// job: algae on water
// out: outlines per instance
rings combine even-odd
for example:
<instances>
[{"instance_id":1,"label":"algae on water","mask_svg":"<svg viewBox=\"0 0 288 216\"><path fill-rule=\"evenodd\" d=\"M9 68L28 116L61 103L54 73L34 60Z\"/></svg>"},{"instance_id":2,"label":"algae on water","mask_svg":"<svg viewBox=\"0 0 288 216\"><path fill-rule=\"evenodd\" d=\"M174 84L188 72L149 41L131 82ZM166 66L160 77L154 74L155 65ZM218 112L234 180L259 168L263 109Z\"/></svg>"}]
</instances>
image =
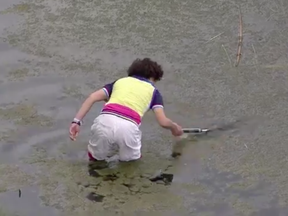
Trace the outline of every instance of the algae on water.
<instances>
[{"instance_id":1,"label":"algae on water","mask_svg":"<svg viewBox=\"0 0 288 216\"><path fill-rule=\"evenodd\" d=\"M51 126L52 124L52 118L46 116L38 113L38 112L35 106L31 104L27 103L17 103L19 104L14 104L10 106L7 106L3 108L0 108L0 118L2 118L6 120L10 120L14 122L15 124L19 125L40 126Z\"/></svg>"},{"instance_id":2,"label":"algae on water","mask_svg":"<svg viewBox=\"0 0 288 216\"><path fill-rule=\"evenodd\" d=\"M81 92L81 87L78 85L71 85L69 86L64 86L63 89L63 93L70 96L74 98L76 98L80 99L84 97L84 96Z\"/></svg>"},{"instance_id":3,"label":"algae on water","mask_svg":"<svg viewBox=\"0 0 288 216\"><path fill-rule=\"evenodd\" d=\"M0 205L0 216L20 216L17 214L5 211L4 208L3 209Z\"/></svg>"},{"instance_id":4,"label":"algae on water","mask_svg":"<svg viewBox=\"0 0 288 216\"><path fill-rule=\"evenodd\" d=\"M28 13L32 11L33 10L41 8L43 8L43 6L31 3L19 3L21 4L16 4L11 7L8 8L8 9L1 11L0 10L0 14L16 13L19 14L23 15L24 13Z\"/></svg>"},{"instance_id":5,"label":"algae on water","mask_svg":"<svg viewBox=\"0 0 288 216\"><path fill-rule=\"evenodd\" d=\"M8 79L11 81L21 81L30 76L36 76L37 74L38 73L34 70L32 71L25 67L24 68L20 68L14 69L10 71L9 72Z\"/></svg>"},{"instance_id":6,"label":"algae on water","mask_svg":"<svg viewBox=\"0 0 288 216\"><path fill-rule=\"evenodd\" d=\"M1 175L0 184L0 190L1 192L5 192L11 190L17 190L22 187L32 184L34 180L34 177L31 176L24 172L16 165L0 164L0 171Z\"/></svg>"}]
</instances>

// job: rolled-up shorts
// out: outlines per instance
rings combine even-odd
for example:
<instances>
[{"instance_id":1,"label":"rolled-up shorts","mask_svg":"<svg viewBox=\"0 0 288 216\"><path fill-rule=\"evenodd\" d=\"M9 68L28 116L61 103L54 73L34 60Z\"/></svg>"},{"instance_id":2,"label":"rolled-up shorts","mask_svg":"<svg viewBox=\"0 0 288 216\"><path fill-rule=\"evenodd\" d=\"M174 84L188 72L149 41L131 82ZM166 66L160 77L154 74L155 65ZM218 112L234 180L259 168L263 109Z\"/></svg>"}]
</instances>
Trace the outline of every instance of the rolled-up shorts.
<instances>
[{"instance_id":1,"label":"rolled-up shorts","mask_svg":"<svg viewBox=\"0 0 288 216\"><path fill-rule=\"evenodd\" d=\"M138 126L133 122L117 116L109 114L101 114L95 119L93 124L91 127L91 137L89 141L88 147L88 151L92 157L98 160L106 160L116 155L118 155L120 161L127 161L136 160L141 157L141 138L142 134Z\"/></svg>"}]
</instances>

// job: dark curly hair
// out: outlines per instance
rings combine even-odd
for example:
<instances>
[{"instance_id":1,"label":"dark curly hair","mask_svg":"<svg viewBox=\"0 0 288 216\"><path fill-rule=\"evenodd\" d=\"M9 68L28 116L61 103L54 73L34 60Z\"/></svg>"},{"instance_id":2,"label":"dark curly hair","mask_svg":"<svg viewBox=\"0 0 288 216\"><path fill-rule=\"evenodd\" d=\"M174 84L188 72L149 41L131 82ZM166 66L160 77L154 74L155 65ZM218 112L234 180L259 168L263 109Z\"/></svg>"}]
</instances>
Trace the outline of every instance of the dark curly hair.
<instances>
[{"instance_id":1,"label":"dark curly hair","mask_svg":"<svg viewBox=\"0 0 288 216\"><path fill-rule=\"evenodd\" d=\"M137 76L142 77L148 79L153 79L156 81L160 81L163 76L164 73L161 66L157 62L153 61L149 58L148 58L141 59L137 59L133 61L127 72L128 72L128 76Z\"/></svg>"}]
</instances>

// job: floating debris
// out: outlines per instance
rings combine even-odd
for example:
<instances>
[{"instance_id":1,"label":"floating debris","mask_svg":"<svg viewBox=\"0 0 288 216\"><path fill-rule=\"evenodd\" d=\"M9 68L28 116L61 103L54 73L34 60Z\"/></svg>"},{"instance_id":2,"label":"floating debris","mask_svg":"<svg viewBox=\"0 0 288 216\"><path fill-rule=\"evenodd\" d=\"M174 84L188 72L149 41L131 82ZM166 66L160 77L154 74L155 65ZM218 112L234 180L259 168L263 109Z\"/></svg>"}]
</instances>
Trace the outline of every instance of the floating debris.
<instances>
[{"instance_id":1,"label":"floating debris","mask_svg":"<svg viewBox=\"0 0 288 216\"><path fill-rule=\"evenodd\" d=\"M152 182L157 182L158 184L159 180L161 183L161 181L166 185L171 184L172 180L173 182L174 175L172 174L162 173L161 169L160 171L159 171L154 175L150 178L148 179Z\"/></svg>"},{"instance_id":2,"label":"floating debris","mask_svg":"<svg viewBox=\"0 0 288 216\"><path fill-rule=\"evenodd\" d=\"M213 37L209 39L206 43L207 43L217 38L218 37L219 37L223 34L225 33L223 32L221 33L220 33Z\"/></svg>"},{"instance_id":3,"label":"floating debris","mask_svg":"<svg viewBox=\"0 0 288 216\"><path fill-rule=\"evenodd\" d=\"M236 68L239 64L241 59L242 54L241 50L242 52L243 36L243 27L242 14L240 9L239 21L240 19L239 24L239 38L238 42L237 57L235 65Z\"/></svg>"},{"instance_id":4,"label":"floating debris","mask_svg":"<svg viewBox=\"0 0 288 216\"><path fill-rule=\"evenodd\" d=\"M226 55L228 60L231 67L233 67L231 59L229 56L227 51L224 45L222 44L221 46L223 49Z\"/></svg>"},{"instance_id":5,"label":"floating debris","mask_svg":"<svg viewBox=\"0 0 288 216\"><path fill-rule=\"evenodd\" d=\"M252 42L252 47L254 54L254 58L255 66L258 65L258 57L254 46Z\"/></svg>"},{"instance_id":6,"label":"floating debris","mask_svg":"<svg viewBox=\"0 0 288 216\"><path fill-rule=\"evenodd\" d=\"M93 192L89 193L86 197L87 199L93 202L102 202L105 196L98 194L94 193L96 192Z\"/></svg>"},{"instance_id":7,"label":"floating debris","mask_svg":"<svg viewBox=\"0 0 288 216\"><path fill-rule=\"evenodd\" d=\"M163 171L162 173L162 170L159 170L155 172L153 176L148 179L151 181L157 181L153 179L155 179L162 175Z\"/></svg>"}]
</instances>

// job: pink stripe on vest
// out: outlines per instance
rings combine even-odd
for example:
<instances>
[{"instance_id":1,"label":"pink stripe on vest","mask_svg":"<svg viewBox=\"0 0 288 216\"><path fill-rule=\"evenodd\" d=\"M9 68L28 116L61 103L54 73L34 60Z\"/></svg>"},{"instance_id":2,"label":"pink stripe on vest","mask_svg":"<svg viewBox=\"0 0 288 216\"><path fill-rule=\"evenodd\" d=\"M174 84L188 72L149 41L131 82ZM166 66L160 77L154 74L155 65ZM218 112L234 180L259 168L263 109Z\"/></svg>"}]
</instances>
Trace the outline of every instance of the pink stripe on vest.
<instances>
[{"instance_id":1,"label":"pink stripe on vest","mask_svg":"<svg viewBox=\"0 0 288 216\"><path fill-rule=\"evenodd\" d=\"M139 125L141 122L141 116L135 111L130 108L119 104L111 103L106 105L105 105L101 113L109 113L121 116L125 118L131 119L131 120L135 122Z\"/></svg>"}]
</instances>

